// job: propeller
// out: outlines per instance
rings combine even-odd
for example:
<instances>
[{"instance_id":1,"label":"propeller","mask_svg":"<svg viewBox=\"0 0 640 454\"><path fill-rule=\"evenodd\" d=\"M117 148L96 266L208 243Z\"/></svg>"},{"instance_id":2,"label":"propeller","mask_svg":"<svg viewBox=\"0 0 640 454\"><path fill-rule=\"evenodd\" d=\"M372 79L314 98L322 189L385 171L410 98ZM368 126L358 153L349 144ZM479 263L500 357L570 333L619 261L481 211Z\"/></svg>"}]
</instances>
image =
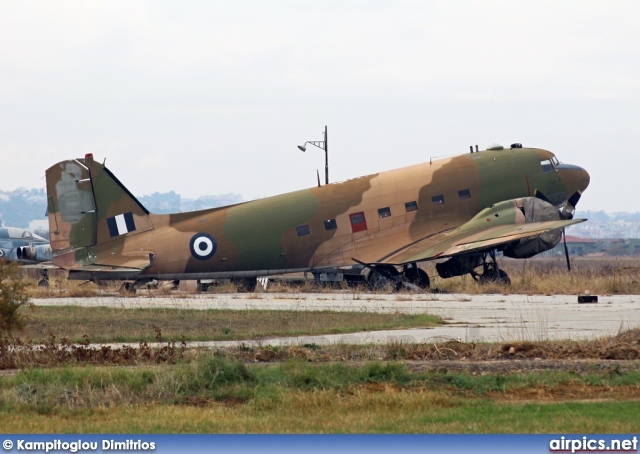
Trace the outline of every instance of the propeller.
<instances>
[{"instance_id":1,"label":"propeller","mask_svg":"<svg viewBox=\"0 0 640 454\"><path fill-rule=\"evenodd\" d=\"M564 219L572 219L575 211L576 206L581 196L581 191L576 191L567 201L561 212L561 217Z\"/></svg>"},{"instance_id":2,"label":"propeller","mask_svg":"<svg viewBox=\"0 0 640 454\"><path fill-rule=\"evenodd\" d=\"M577 191L571 195L563 207L558 212L560 219L565 220L569 220L573 218L576 206L579 201L581 197L581 191ZM565 254L567 265L568 270L571 271L570 258L566 240L566 230L564 227L562 230ZM540 191L536 189L534 192L535 197L546 202L551 204L550 200Z\"/></svg>"},{"instance_id":3,"label":"propeller","mask_svg":"<svg viewBox=\"0 0 640 454\"><path fill-rule=\"evenodd\" d=\"M577 191L571 195L561 210L559 210L560 219L564 220L568 220L572 219L576 208L577 204L581 197L581 191ZM539 190L535 188L534 193L535 197L541 200L553 205L551 201Z\"/></svg>"},{"instance_id":4,"label":"propeller","mask_svg":"<svg viewBox=\"0 0 640 454\"><path fill-rule=\"evenodd\" d=\"M540 190L536 189L534 191L534 196L539 199L544 201L550 204L552 204L551 202Z\"/></svg>"},{"instance_id":5,"label":"propeller","mask_svg":"<svg viewBox=\"0 0 640 454\"><path fill-rule=\"evenodd\" d=\"M576 207L581 197L581 192L577 191L570 196L565 205L562 209L559 214L562 219L573 219ZM570 258L566 240L566 229L563 228L563 239L566 259L567 263L568 271L572 271L571 270Z\"/></svg>"},{"instance_id":6,"label":"propeller","mask_svg":"<svg viewBox=\"0 0 640 454\"><path fill-rule=\"evenodd\" d=\"M569 253L566 240L566 233L564 227L563 229L563 240L564 244L565 254L568 270L569 271L571 271L571 266Z\"/></svg>"}]
</instances>

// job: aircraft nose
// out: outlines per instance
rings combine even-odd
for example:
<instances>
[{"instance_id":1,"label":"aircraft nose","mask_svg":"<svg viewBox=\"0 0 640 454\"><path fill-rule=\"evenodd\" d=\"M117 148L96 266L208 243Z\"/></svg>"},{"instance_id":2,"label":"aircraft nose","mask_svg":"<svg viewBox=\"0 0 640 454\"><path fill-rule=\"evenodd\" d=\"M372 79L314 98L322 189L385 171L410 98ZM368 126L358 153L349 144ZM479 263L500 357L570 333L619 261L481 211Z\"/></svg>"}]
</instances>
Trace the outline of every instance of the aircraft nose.
<instances>
[{"instance_id":1,"label":"aircraft nose","mask_svg":"<svg viewBox=\"0 0 640 454\"><path fill-rule=\"evenodd\" d=\"M588 186L590 182L590 175L586 170L579 166L568 164L560 164L556 167L565 185L571 194L576 191L583 192Z\"/></svg>"}]
</instances>

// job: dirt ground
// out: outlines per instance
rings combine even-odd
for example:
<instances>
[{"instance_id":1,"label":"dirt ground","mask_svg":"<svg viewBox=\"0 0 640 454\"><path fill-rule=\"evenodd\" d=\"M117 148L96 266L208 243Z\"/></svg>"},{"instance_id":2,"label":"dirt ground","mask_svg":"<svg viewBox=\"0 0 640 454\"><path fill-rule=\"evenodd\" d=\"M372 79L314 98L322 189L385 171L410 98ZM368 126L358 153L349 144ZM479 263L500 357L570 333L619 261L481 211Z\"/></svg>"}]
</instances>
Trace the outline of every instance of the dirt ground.
<instances>
[{"instance_id":1,"label":"dirt ground","mask_svg":"<svg viewBox=\"0 0 640 454\"><path fill-rule=\"evenodd\" d=\"M272 363L296 358L310 362L336 362L359 363L376 360L405 362L414 371L435 370L465 371L473 373L522 372L536 370L572 370L578 372L622 371L640 368L640 328L623 331L615 336L587 341L519 342L496 344L480 344L455 341L424 344L407 344L400 342L377 345L339 345L322 346L311 344L287 347L224 347L211 350L186 349L182 346L172 343L160 348L154 348L142 343L139 348L130 347L123 349L97 348L87 345L73 345L66 342L58 343L54 341L40 347L28 344L14 344L4 338L0 350L0 370L12 370L22 364L38 364L45 367L56 367L68 362L76 364L85 363L118 365L141 362L157 363L160 357L173 362L183 356L192 356L211 354L249 363Z\"/></svg>"},{"instance_id":2,"label":"dirt ground","mask_svg":"<svg viewBox=\"0 0 640 454\"><path fill-rule=\"evenodd\" d=\"M466 372L477 374L508 372L516 373L537 370L571 370L579 373L592 372L622 371L640 368L640 329L631 329L611 337L589 341L531 342L518 342L498 344L479 344L454 341L437 344L405 344L401 343L371 346L334 346L320 347L313 344L279 349L265 348L223 348L217 350L215 354L247 362L268 363L288 360L293 357L313 362L330 362L334 361L358 363L374 360L392 360L405 362L412 371L422 371L433 370Z\"/></svg>"}]
</instances>

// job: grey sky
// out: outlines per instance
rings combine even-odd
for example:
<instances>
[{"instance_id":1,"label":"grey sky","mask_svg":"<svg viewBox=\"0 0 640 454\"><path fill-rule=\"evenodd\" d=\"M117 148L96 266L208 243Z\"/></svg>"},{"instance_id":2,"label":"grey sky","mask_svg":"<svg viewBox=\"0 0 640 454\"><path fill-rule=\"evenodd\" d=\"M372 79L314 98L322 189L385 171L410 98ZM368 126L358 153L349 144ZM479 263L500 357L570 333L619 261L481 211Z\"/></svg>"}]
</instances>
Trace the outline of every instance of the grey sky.
<instances>
[{"instance_id":1,"label":"grey sky","mask_svg":"<svg viewBox=\"0 0 640 454\"><path fill-rule=\"evenodd\" d=\"M325 123L329 128L331 182L425 161L430 157L468 152L469 145L518 142L555 151L560 161L584 166L593 179L578 208L640 211L640 197L633 197L637 189L640 106L640 3L636 1L291 1L183 2L151 1L65 2L0 0L0 149L3 172L0 189L44 187L44 170L57 161L93 152L136 195L174 190L187 198L236 191L247 200L313 186L324 165L323 151L311 147L303 154L295 146L306 140L321 140Z\"/></svg>"}]
</instances>

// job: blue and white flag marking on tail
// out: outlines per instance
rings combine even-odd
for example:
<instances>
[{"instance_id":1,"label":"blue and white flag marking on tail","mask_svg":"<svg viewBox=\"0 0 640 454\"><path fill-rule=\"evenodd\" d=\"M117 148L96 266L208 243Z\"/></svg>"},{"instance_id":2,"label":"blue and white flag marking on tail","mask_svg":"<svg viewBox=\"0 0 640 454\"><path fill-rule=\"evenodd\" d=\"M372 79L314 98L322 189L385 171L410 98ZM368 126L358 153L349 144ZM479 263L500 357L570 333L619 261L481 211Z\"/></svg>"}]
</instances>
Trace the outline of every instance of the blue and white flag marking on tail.
<instances>
[{"instance_id":1,"label":"blue and white flag marking on tail","mask_svg":"<svg viewBox=\"0 0 640 454\"><path fill-rule=\"evenodd\" d=\"M132 212L121 214L114 217L107 218L107 221L111 237L122 235L132 231L135 231L136 229L133 217Z\"/></svg>"}]
</instances>

